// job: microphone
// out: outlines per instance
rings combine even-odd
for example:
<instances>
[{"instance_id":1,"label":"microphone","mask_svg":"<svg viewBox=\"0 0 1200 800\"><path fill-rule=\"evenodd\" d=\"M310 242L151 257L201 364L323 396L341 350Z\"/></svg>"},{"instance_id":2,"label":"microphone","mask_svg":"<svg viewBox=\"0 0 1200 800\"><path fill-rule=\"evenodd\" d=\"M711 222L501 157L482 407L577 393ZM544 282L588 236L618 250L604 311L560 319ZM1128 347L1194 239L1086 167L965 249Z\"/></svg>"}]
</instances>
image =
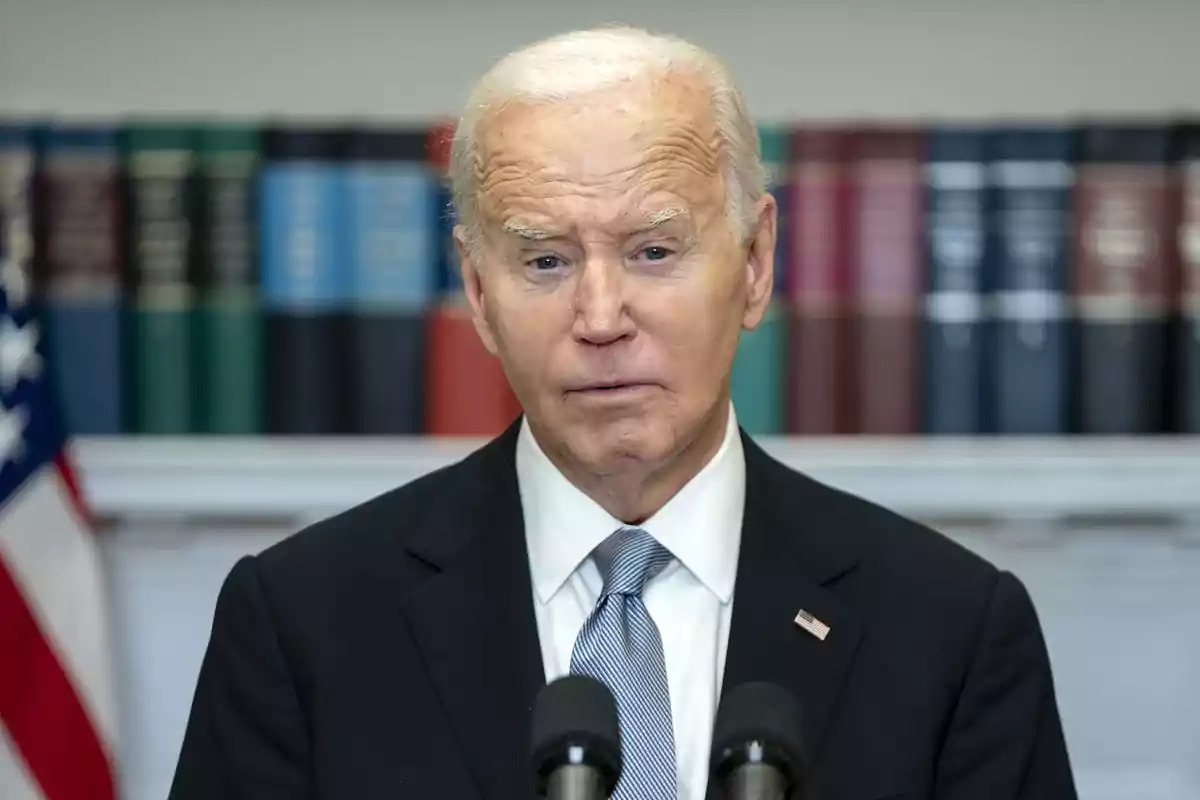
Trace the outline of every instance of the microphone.
<instances>
[{"instance_id":1,"label":"microphone","mask_svg":"<svg viewBox=\"0 0 1200 800\"><path fill-rule=\"evenodd\" d=\"M720 704L714 725L713 747L710 765L710 778L720 789L722 800L784 800L799 796L807 780L807 763L802 736L802 716L799 701L788 690L770 683L753 682L734 687Z\"/></svg>"},{"instance_id":2,"label":"microphone","mask_svg":"<svg viewBox=\"0 0 1200 800\"><path fill-rule=\"evenodd\" d=\"M533 706L532 725L532 760L538 796L552 800L605 800L612 795L621 773L621 754L616 700L605 684L588 676L568 675L551 682L540 691Z\"/></svg>"}]
</instances>

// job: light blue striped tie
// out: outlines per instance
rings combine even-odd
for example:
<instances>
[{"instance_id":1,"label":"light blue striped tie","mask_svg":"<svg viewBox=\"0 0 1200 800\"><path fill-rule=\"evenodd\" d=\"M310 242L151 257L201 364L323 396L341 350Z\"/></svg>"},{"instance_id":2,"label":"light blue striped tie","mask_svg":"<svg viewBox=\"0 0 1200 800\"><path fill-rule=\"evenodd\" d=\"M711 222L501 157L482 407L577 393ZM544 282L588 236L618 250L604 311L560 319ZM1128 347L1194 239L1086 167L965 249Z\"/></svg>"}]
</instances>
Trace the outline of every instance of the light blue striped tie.
<instances>
[{"instance_id":1,"label":"light blue striped tie","mask_svg":"<svg viewBox=\"0 0 1200 800\"><path fill-rule=\"evenodd\" d=\"M612 800L677 800L675 748L670 698L660 634L641 597L644 584L671 562L673 555L642 529L628 528L615 532L599 546L594 554L604 582L601 597L577 638L572 652L571 673L588 675L604 682L616 697L622 744L622 774Z\"/></svg>"}]
</instances>

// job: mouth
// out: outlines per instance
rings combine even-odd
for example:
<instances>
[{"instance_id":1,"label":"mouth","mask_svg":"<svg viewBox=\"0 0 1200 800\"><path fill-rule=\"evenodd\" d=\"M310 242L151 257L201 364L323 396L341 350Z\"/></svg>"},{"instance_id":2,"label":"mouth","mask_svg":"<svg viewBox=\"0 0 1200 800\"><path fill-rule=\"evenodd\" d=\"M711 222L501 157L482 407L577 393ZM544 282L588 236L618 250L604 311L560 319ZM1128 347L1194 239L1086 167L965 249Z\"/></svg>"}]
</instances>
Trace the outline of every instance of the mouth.
<instances>
[{"instance_id":1,"label":"mouth","mask_svg":"<svg viewBox=\"0 0 1200 800\"><path fill-rule=\"evenodd\" d=\"M628 382L599 382L573 387L566 392L570 394L601 397L606 396L618 396L655 388L656 384L639 381L630 381Z\"/></svg>"}]
</instances>

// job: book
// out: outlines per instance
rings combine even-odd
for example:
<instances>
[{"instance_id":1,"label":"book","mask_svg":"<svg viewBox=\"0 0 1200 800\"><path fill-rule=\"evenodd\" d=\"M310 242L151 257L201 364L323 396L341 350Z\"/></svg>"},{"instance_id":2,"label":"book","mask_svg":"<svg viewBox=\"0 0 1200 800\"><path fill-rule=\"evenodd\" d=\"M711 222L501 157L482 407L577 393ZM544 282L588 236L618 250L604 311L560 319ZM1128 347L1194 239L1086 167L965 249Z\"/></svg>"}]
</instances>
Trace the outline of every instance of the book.
<instances>
[{"instance_id":1,"label":"book","mask_svg":"<svg viewBox=\"0 0 1200 800\"><path fill-rule=\"evenodd\" d=\"M462 291L462 279L458 254L453 232L457 219L454 207L449 173L452 144L456 126L453 121L439 120L429 128L427 142L427 158L437 180L437 190L434 199L438 241L435 292L440 297L454 296Z\"/></svg>"},{"instance_id":2,"label":"book","mask_svg":"<svg viewBox=\"0 0 1200 800\"><path fill-rule=\"evenodd\" d=\"M124 170L127 182L128 265L133 294L127 378L131 410L131 429L134 433L183 435L194 431L196 423L195 365L193 251L195 147L191 129L178 123L141 121L128 123L121 132Z\"/></svg>"},{"instance_id":3,"label":"book","mask_svg":"<svg viewBox=\"0 0 1200 800\"><path fill-rule=\"evenodd\" d=\"M353 309L353 343L349 359L353 367L354 431L366 434L418 434L424 427L424 315L434 295L439 247L435 202L438 188L436 174L426 158L426 129L366 129L352 132L347 166L348 238L347 266L350 274Z\"/></svg>"},{"instance_id":4,"label":"book","mask_svg":"<svg viewBox=\"0 0 1200 800\"><path fill-rule=\"evenodd\" d=\"M33 128L28 124L0 120L0 236L4 243L4 252L0 260L0 281L8 308L16 312L29 307L35 303L33 287L34 229L33 216L35 168L36 157Z\"/></svg>"},{"instance_id":5,"label":"book","mask_svg":"<svg viewBox=\"0 0 1200 800\"><path fill-rule=\"evenodd\" d=\"M899 124L864 126L854 134L851 158L851 228L850 280L852 304L851 384L852 432L876 436L907 436L919 432L920 381L919 377L922 286L923 192L924 133L919 127Z\"/></svg>"},{"instance_id":6,"label":"book","mask_svg":"<svg viewBox=\"0 0 1200 800\"><path fill-rule=\"evenodd\" d=\"M1179 365L1178 430L1187 434L1200 434L1200 122L1192 122L1183 127L1181 138L1180 176L1181 180L1181 216L1179 230L1178 248L1182 263L1179 339L1178 344Z\"/></svg>"},{"instance_id":7,"label":"book","mask_svg":"<svg viewBox=\"0 0 1200 800\"><path fill-rule=\"evenodd\" d=\"M782 126L760 126L759 139L763 163L768 172L768 189L779 204L776 247L773 256L773 296L761 322L754 330L742 330L731 373L731 395L740 425L749 433L759 435L779 434L785 430L786 342L787 333L786 307L787 244L782 234L786 229L788 130Z\"/></svg>"},{"instance_id":8,"label":"book","mask_svg":"<svg viewBox=\"0 0 1200 800\"><path fill-rule=\"evenodd\" d=\"M925 158L924 261L924 312L921 389L923 432L936 435L978 435L987 431L990 389L985 383L988 356L985 321L984 266L988 240L988 132L983 126L941 126L928 130Z\"/></svg>"},{"instance_id":9,"label":"book","mask_svg":"<svg viewBox=\"0 0 1200 800\"><path fill-rule=\"evenodd\" d=\"M337 127L293 125L270 125L264 130L260 199L261 294L265 328L267 432L279 435L332 435L352 432L354 406L351 353L352 283L348 262L345 167L347 132Z\"/></svg>"},{"instance_id":10,"label":"book","mask_svg":"<svg viewBox=\"0 0 1200 800\"><path fill-rule=\"evenodd\" d=\"M124 289L127 276L124 259L124 200L118 125L97 121L55 121L39 127L35 135L37 155L34 202L34 280L36 294L44 309L45 341L50 354L52 377L61 398L65 424L75 435L117 435L127 431L126 393L124 389Z\"/></svg>"},{"instance_id":11,"label":"book","mask_svg":"<svg viewBox=\"0 0 1200 800\"><path fill-rule=\"evenodd\" d=\"M464 301L448 301L434 308L428 317L426 376L425 433L436 436L495 436L504 430L523 412L509 384L500 361L485 348L477 333L469 308Z\"/></svg>"},{"instance_id":12,"label":"book","mask_svg":"<svg viewBox=\"0 0 1200 800\"><path fill-rule=\"evenodd\" d=\"M850 131L836 128L811 125L796 129L789 138L788 229L789 245L785 301L787 334L786 363L787 432L797 435L832 435L849 433L852 425L851 410L852 373L849 304L851 213Z\"/></svg>"},{"instance_id":13,"label":"book","mask_svg":"<svg viewBox=\"0 0 1200 800\"><path fill-rule=\"evenodd\" d=\"M1071 365L1071 323L1070 270L1076 150L1075 130L1066 124L1030 124L999 127L993 134L989 183L993 206L988 280L994 360L991 369L990 393L994 398L994 430L1001 435L1060 435L1070 431Z\"/></svg>"},{"instance_id":14,"label":"book","mask_svg":"<svg viewBox=\"0 0 1200 800\"><path fill-rule=\"evenodd\" d=\"M255 124L211 121L197 130L196 238L197 242L196 365L198 432L210 435L250 435L264 432L264 356L262 315L259 292L258 174L261 161L260 132Z\"/></svg>"},{"instance_id":15,"label":"book","mask_svg":"<svg viewBox=\"0 0 1200 800\"><path fill-rule=\"evenodd\" d=\"M1091 121L1081 132L1073 260L1073 280L1078 310L1077 396L1078 428L1082 433L1098 435L1145 435L1163 432L1167 426L1167 358L1172 286L1175 280L1175 229L1171 199L1176 178L1172 155L1170 126L1151 121Z\"/></svg>"}]
</instances>

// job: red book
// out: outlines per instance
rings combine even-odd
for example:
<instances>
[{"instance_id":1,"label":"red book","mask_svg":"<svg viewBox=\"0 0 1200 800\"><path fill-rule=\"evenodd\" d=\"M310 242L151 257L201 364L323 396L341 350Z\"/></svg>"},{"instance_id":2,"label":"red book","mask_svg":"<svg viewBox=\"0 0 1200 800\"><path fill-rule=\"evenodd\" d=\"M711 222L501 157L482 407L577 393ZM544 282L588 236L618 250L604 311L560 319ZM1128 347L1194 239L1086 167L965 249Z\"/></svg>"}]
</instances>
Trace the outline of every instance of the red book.
<instances>
[{"instance_id":1,"label":"red book","mask_svg":"<svg viewBox=\"0 0 1200 800\"><path fill-rule=\"evenodd\" d=\"M425 430L427 434L443 436L493 436L499 434L523 411L510 387L499 360L485 349L475 329L462 287L447 184L439 195L439 297L426 319L426 377ZM427 158L446 181L454 123L443 119L428 131Z\"/></svg>"},{"instance_id":2,"label":"red book","mask_svg":"<svg viewBox=\"0 0 1200 800\"><path fill-rule=\"evenodd\" d=\"M487 351L480 340L467 307L451 304L431 311L427 321L427 341L429 345L426 381L426 432L431 435L450 436L494 436L503 431L523 411L510 387L499 360Z\"/></svg>"},{"instance_id":3,"label":"red book","mask_svg":"<svg viewBox=\"0 0 1200 800\"><path fill-rule=\"evenodd\" d=\"M918 128L893 127L863 128L855 133L852 149L851 212L853 233L851 238L852 354L852 429L856 434L898 436L917 434L919 422L920 358L920 308L923 292L922 255L922 192L923 134Z\"/></svg>"},{"instance_id":4,"label":"red book","mask_svg":"<svg viewBox=\"0 0 1200 800\"><path fill-rule=\"evenodd\" d=\"M788 206L791 254L787 284L790 311L788 345L788 426L791 433L802 435L831 435L849 432L851 423L849 397L850 392L848 305L850 236L848 155L849 133L840 130L806 127L793 132L790 144L791 170Z\"/></svg>"}]
</instances>

